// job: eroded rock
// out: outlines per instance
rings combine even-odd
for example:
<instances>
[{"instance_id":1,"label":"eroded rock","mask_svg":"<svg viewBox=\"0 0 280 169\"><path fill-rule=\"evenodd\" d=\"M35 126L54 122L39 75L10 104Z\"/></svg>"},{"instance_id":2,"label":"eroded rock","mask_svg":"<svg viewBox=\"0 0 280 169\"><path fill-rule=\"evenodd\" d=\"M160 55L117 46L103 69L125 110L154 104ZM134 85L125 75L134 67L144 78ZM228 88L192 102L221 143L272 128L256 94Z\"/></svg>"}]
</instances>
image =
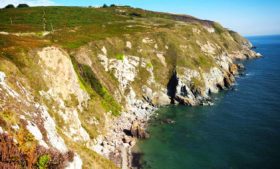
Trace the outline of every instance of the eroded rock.
<instances>
[{"instance_id":1,"label":"eroded rock","mask_svg":"<svg viewBox=\"0 0 280 169\"><path fill-rule=\"evenodd\" d=\"M194 106L196 105L196 102L192 99L178 95L176 95L176 99L175 97L176 101L177 101L181 104L185 105Z\"/></svg>"},{"instance_id":2,"label":"eroded rock","mask_svg":"<svg viewBox=\"0 0 280 169\"><path fill-rule=\"evenodd\" d=\"M133 137L141 139L145 139L149 138L149 135L141 125L139 121L136 120L134 121L133 122L130 130Z\"/></svg>"},{"instance_id":3,"label":"eroded rock","mask_svg":"<svg viewBox=\"0 0 280 169\"><path fill-rule=\"evenodd\" d=\"M163 93L164 92L158 92L154 93L152 101L153 104L159 106L165 106L170 104L171 102L171 101L168 95Z\"/></svg>"},{"instance_id":4,"label":"eroded rock","mask_svg":"<svg viewBox=\"0 0 280 169\"><path fill-rule=\"evenodd\" d=\"M238 72L239 69L237 65L235 64L231 64L229 68L230 73L234 75L236 75L240 72Z\"/></svg>"}]
</instances>

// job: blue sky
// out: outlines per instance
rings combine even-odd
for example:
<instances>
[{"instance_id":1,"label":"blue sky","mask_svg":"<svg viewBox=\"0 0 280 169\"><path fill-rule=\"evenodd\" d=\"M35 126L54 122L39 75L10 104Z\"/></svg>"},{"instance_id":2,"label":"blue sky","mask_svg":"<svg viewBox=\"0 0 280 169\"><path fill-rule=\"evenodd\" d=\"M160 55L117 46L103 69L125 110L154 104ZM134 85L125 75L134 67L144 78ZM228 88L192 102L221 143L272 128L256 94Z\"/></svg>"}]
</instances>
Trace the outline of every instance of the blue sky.
<instances>
[{"instance_id":1,"label":"blue sky","mask_svg":"<svg viewBox=\"0 0 280 169\"><path fill-rule=\"evenodd\" d=\"M224 26L240 33L243 35L255 35L276 34L280 34L280 0L77 0L9 0L0 0L0 7L2 7L9 3L19 4L20 3L28 3L33 6L42 5L53 5L76 6L99 6L105 3L108 4L128 5L156 11L160 11L183 14L189 14L199 18L213 20L219 22Z\"/></svg>"}]
</instances>

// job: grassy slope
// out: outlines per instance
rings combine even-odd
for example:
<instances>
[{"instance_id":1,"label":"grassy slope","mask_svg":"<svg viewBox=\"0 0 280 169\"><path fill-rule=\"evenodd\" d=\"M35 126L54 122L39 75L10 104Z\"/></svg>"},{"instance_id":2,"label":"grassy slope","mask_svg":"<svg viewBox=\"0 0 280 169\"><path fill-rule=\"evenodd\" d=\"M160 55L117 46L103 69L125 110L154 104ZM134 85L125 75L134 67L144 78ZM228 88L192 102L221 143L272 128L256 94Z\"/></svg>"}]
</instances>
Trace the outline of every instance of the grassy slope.
<instances>
[{"instance_id":1,"label":"grassy slope","mask_svg":"<svg viewBox=\"0 0 280 169\"><path fill-rule=\"evenodd\" d=\"M108 53L108 57L115 58L124 55L133 55L150 60L149 66L153 66L155 75L156 81L163 85L167 84L169 78L174 68L179 66L194 69L201 68L206 71L210 68L215 65L213 58L204 54L196 43L197 40L201 42L209 41L215 43L221 47L216 54L225 51L231 52L240 49L239 43L245 40L238 35L231 33L235 39L231 41L229 32L218 24L210 21L199 20L190 16L182 16L160 13L125 7L101 8L57 7L35 7L31 8L11 9L4 9L0 10L0 32L19 33L28 33L33 32L33 34L21 36L9 35L4 35L0 34L0 70L5 72L14 76L28 79L31 86L34 90L34 95L40 96L35 92L44 89L44 85L35 79L41 74L36 71L36 66L37 58L32 53L33 50L52 45L58 46L65 49L70 53L74 53L82 46L86 46L90 41L95 43L87 47L92 50L92 54L91 59L96 66L92 70L87 66L75 62L75 58L71 59L80 78L82 87L91 95L92 99L89 103L89 109L80 117L82 121L90 116L94 116L101 121L104 120L102 114L113 108L113 113L118 114L120 108L111 96L117 86L116 80L110 74L106 74L98 62L96 57L102 46L106 46ZM112 164L81 146L74 143L69 143L71 147L79 152L88 167L91 163L95 162L100 166L112 168ZM145 36L155 40L158 45L158 50L166 53L165 59L168 67L164 67L155 55L154 46L143 44L142 40ZM147 79L147 70L139 67L139 73L136 81L132 84L138 94L141 92L141 85L146 83ZM90 126L84 123L83 126L93 138L101 126ZM50 31L55 30L50 34L43 37L43 18L44 12L46 21L46 31ZM204 29L205 25L215 27L216 33L211 34ZM5 64L8 62L20 70L16 73L9 69L12 67ZM133 44L133 49L127 49L125 42L130 40ZM200 30L200 35L193 33L193 28ZM144 49L140 54L138 48ZM186 47L185 50L181 48L182 45ZM165 48L166 43L170 48ZM60 119L55 119L58 123ZM93 160L88 158L92 156Z\"/></svg>"},{"instance_id":2,"label":"grassy slope","mask_svg":"<svg viewBox=\"0 0 280 169\"><path fill-rule=\"evenodd\" d=\"M90 41L102 39L109 37L114 37L137 32L153 32L161 28L172 28L174 25L174 20L183 21L191 23L198 23L204 25L209 25L213 24L213 22L200 20L189 16L178 16L169 14L153 12L137 9L125 7L101 8L91 8L69 7L34 7L32 8L8 9L2 9L0 12L0 31L13 32L37 32L37 35L40 36L40 32L44 31L43 26L43 17L45 12L46 26L46 31L55 31L53 34L43 39L46 39L53 43L62 45L67 48L76 48ZM140 16L134 16L134 14L138 14ZM133 27L126 27L129 25ZM13 23L11 24L10 19Z\"/></svg>"}]
</instances>

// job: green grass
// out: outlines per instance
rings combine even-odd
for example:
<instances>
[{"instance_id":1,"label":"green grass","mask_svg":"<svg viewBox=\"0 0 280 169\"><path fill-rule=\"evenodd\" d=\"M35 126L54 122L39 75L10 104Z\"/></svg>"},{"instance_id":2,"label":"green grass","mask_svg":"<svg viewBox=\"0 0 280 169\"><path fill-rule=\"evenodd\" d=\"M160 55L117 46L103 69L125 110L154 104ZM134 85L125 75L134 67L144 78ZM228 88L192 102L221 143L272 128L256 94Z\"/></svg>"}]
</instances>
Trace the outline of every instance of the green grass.
<instances>
[{"instance_id":1,"label":"green grass","mask_svg":"<svg viewBox=\"0 0 280 169\"><path fill-rule=\"evenodd\" d=\"M219 34L221 34L225 32L225 30L220 24L216 23L213 24L215 31Z\"/></svg>"},{"instance_id":2,"label":"green grass","mask_svg":"<svg viewBox=\"0 0 280 169\"><path fill-rule=\"evenodd\" d=\"M80 64L76 61L74 57L71 57L74 68L78 75L80 83L80 85L87 93L91 95L91 97L96 97L97 95L102 98L102 104L106 111L111 111L113 115L117 116L119 115L121 110L121 106L119 104L108 91L101 83L95 75L90 67L86 65Z\"/></svg>"},{"instance_id":3,"label":"green grass","mask_svg":"<svg viewBox=\"0 0 280 169\"><path fill-rule=\"evenodd\" d=\"M204 88L205 86L205 84L204 84L202 79L198 78L192 78L191 81L194 86L194 87L199 88Z\"/></svg>"},{"instance_id":4,"label":"green grass","mask_svg":"<svg viewBox=\"0 0 280 169\"><path fill-rule=\"evenodd\" d=\"M117 116L118 115L120 114L121 108L119 104L118 104L107 90L100 82L96 77L89 66L85 65L80 65L80 67L82 71L81 74L82 72L83 79L85 79L86 83L91 86L91 87L102 99L102 104L107 111L111 111L113 115Z\"/></svg>"},{"instance_id":5,"label":"green grass","mask_svg":"<svg viewBox=\"0 0 280 169\"><path fill-rule=\"evenodd\" d=\"M89 25L94 23L101 24L107 21L119 21L123 19L123 16L113 15L111 8L106 10L102 9L87 8L77 7L34 7L30 8L19 9L5 10L1 10L0 21L2 31L6 29L8 32L14 31L18 31L19 29L22 31L31 31L23 28L34 28L31 30L43 31L43 15L45 12L46 24L46 30L49 31L51 30L51 23L55 30L63 28L73 28L76 26L84 26ZM10 18L12 18L14 24L10 24Z\"/></svg>"},{"instance_id":6,"label":"green grass","mask_svg":"<svg viewBox=\"0 0 280 169\"><path fill-rule=\"evenodd\" d=\"M186 20L186 18L179 18L174 15L164 13L148 11L140 9L125 7L99 8L71 7L32 7L26 8L4 9L0 10L0 31L15 32L37 32L38 37L50 40L52 43L59 44L68 49L75 49L91 41L105 39L109 37L118 37L124 34L134 34L140 32L152 32L160 28L172 28L175 26L174 19L179 20ZM41 37L43 29L43 15L45 16L46 24L46 31L50 31L54 30L54 32L46 37ZM204 21L188 17L193 22L203 23ZM140 16L134 16L130 14L136 14ZM9 23L12 18L13 24Z\"/></svg>"},{"instance_id":7,"label":"green grass","mask_svg":"<svg viewBox=\"0 0 280 169\"><path fill-rule=\"evenodd\" d=\"M148 62L150 63L147 63L147 68L152 68L153 67L152 63Z\"/></svg>"},{"instance_id":8,"label":"green grass","mask_svg":"<svg viewBox=\"0 0 280 169\"><path fill-rule=\"evenodd\" d=\"M111 111L113 115L117 116L118 115L120 114L121 108L120 106L114 99L108 91L100 82L96 77L89 66L80 64L80 71L81 75L85 81L87 85L89 85L102 99L102 104L107 111Z\"/></svg>"},{"instance_id":9,"label":"green grass","mask_svg":"<svg viewBox=\"0 0 280 169\"><path fill-rule=\"evenodd\" d=\"M135 27L129 28L127 27L130 23L125 22L133 18L118 13L115 8L93 8L71 7L31 7L33 8L11 9L8 10L4 9L0 11L0 31L15 32L36 32L39 36L43 30L43 15L45 12L46 26L46 31L52 31L52 27L54 29L54 33L46 37L48 39L54 43L58 43L66 48L73 49L77 48L91 41L95 40L104 39L108 37L120 36L124 32L131 33L144 31L144 29ZM10 24L10 17L13 21L13 24Z\"/></svg>"},{"instance_id":10,"label":"green grass","mask_svg":"<svg viewBox=\"0 0 280 169\"><path fill-rule=\"evenodd\" d=\"M37 162L37 167L40 169L47 169L48 167L48 163L50 160L50 156L46 154L47 155L44 155L40 156Z\"/></svg>"},{"instance_id":11,"label":"green grass","mask_svg":"<svg viewBox=\"0 0 280 169\"><path fill-rule=\"evenodd\" d=\"M125 57L124 54L117 54L116 57L117 60L119 60L123 61Z\"/></svg>"}]
</instances>

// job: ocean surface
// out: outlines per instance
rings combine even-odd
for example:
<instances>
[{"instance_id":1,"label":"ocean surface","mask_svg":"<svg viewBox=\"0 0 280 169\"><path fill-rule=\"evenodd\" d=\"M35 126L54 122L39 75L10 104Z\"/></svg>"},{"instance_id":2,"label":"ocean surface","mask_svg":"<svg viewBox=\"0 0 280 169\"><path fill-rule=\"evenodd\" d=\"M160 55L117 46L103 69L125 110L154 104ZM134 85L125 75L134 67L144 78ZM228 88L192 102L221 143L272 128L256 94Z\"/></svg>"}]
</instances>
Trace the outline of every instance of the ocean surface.
<instances>
[{"instance_id":1,"label":"ocean surface","mask_svg":"<svg viewBox=\"0 0 280 169\"><path fill-rule=\"evenodd\" d=\"M280 169L280 36L261 36L247 38L257 47L256 51L261 53L265 57L258 59L243 62L246 68L244 76L238 77L236 85L230 90L222 92L214 96L215 99L214 106L198 107L173 106L160 109L158 118L152 121L149 130L151 138L147 140L138 142L138 146L141 156L140 163L143 169ZM171 119L175 121L175 124L169 124L163 123L164 119Z\"/></svg>"}]
</instances>

